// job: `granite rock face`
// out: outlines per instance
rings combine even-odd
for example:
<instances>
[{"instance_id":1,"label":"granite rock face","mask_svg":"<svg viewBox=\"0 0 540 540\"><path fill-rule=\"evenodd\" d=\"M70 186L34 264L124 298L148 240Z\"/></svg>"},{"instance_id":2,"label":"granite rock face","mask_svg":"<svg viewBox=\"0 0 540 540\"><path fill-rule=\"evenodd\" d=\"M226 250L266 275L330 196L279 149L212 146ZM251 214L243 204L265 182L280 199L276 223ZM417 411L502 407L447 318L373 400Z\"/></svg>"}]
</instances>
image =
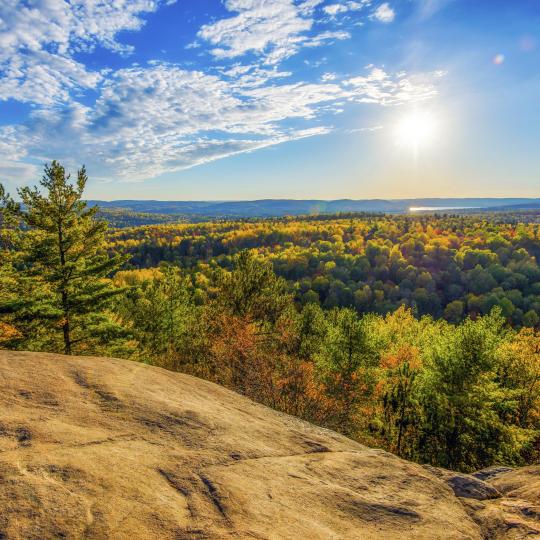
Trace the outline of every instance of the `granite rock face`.
<instances>
[{"instance_id":1,"label":"granite rock face","mask_svg":"<svg viewBox=\"0 0 540 540\"><path fill-rule=\"evenodd\" d=\"M501 493L495 488L487 482L477 477L475 472L473 475L451 471L436 467L426 465L425 468L437 477L442 479L452 490L457 497L468 498L479 500L494 499L501 497Z\"/></svg>"},{"instance_id":2,"label":"granite rock face","mask_svg":"<svg viewBox=\"0 0 540 540\"><path fill-rule=\"evenodd\" d=\"M508 472L488 480L504 496L481 501L457 497L445 479L419 465L405 461L385 452L362 446L342 436L269 409L212 383L137 363L115 359L0 351L0 538L30 540L95 538L134 539L395 539L481 539L509 520L504 501L527 505L519 515L533 528L536 518L534 507L540 492L540 474L533 468Z\"/></svg>"}]
</instances>

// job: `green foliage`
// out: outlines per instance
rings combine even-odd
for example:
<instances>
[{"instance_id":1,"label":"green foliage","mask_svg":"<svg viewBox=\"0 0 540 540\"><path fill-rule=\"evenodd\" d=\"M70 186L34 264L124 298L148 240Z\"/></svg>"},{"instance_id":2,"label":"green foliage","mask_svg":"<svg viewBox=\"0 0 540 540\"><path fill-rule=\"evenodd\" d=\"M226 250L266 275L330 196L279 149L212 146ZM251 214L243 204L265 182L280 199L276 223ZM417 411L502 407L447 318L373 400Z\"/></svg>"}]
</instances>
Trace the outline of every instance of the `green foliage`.
<instances>
[{"instance_id":1,"label":"green foliage","mask_svg":"<svg viewBox=\"0 0 540 540\"><path fill-rule=\"evenodd\" d=\"M346 434L354 434L354 419L363 400L372 393L374 383L373 370L377 362L377 354L373 344L369 329L369 321L367 317L361 319L352 308L335 309L328 313L326 324L327 329L315 358L320 377L324 381L328 397L340 402L340 407L336 409L333 424Z\"/></svg>"},{"instance_id":2,"label":"green foliage","mask_svg":"<svg viewBox=\"0 0 540 540\"><path fill-rule=\"evenodd\" d=\"M233 272L220 272L217 285L219 293L216 299L217 306L234 316L246 317L252 321L267 322L274 324L290 306L292 296L288 294L285 281L276 276L268 262L257 259L253 254L246 250L237 255L233 260Z\"/></svg>"},{"instance_id":3,"label":"green foliage","mask_svg":"<svg viewBox=\"0 0 540 540\"><path fill-rule=\"evenodd\" d=\"M52 162L38 188L20 190L21 207L0 188L0 346L68 352L116 354L204 377L271 406L420 462L467 471L501 463L537 462L540 437L540 314L539 224L470 217L409 217L357 216L161 225L110 230L82 200L87 177L83 167L74 186L59 163Z\"/></svg>"},{"instance_id":4,"label":"green foliage","mask_svg":"<svg viewBox=\"0 0 540 540\"><path fill-rule=\"evenodd\" d=\"M533 327L533 328L538 326L540 322L540 318L539 314L535 311L533 310L529 310L528 312L523 315L523 325L527 327Z\"/></svg>"},{"instance_id":5,"label":"green foliage","mask_svg":"<svg viewBox=\"0 0 540 540\"><path fill-rule=\"evenodd\" d=\"M11 346L64 352L70 354L75 351L84 352L92 345L95 351L101 342L109 344L122 336L123 331L106 312L114 296L122 292L112 286L107 277L124 263L124 256L109 257L104 250L106 224L94 219L97 208L87 208L82 198L87 179L84 167L78 172L75 184L69 182L70 178L61 165L54 161L47 167L39 187L25 187L18 191L23 205L14 205L2 189L5 212L21 223L19 242L13 263L18 270L11 296L3 299L0 309L19 331Z\"/></svg>"},{"instance_id":6,"label":"green foliage","mask_svg":"<svg viewBox=\"0 0 540 540\"><path fill-rule=\"evenodd\" d=\"M121 319L137 343L137 356L146 361L159 361L170 367L179 368L177 361L185 346L197 317L198 311L194 304L189 282L177 269L169 266L163 266L158 276L153 279L145 280L136 287L130 289L117 301L117 309Z\"/></svg>"},{"instance_id":7,"label":"green foliage","mask_svg":"<svg viewBox=\"0 0 540 540\"><path fill-rule=\"evenodd\" d=\"M420 452L417 446L417 438L418 428L421 424L421 406L419 400L421 396L418 383L422 371L418 356L418 349L409 345L405 345L394 355L385 357L381 365L384 369L381 379L383 390L382 395L381 434L389 448L399 455L412 459L417 458Z\"/></svg>"},{"instance_id":8,"label":"green foliage","mask_svg":"<svg viewBox=\"0 0 540 540\"><path fill-rule=\"evenodd\" d=\"M424 380L422 400L424 419L420 441L423 460L450 468L465 470L475 470L495 462L511 462L519 457L515 452L512 427L505 424L499 413L499 408L505 397L503 390L495 380L498 349L506 338L503 319L500 310L474 321L468 320L456 327L448 327L434 343L428 358L429 363Z\"/></svg>"},{"instance_id":9,"label":"green foliage","mask_svg":"<svg viewBox=\"0 0 540 540\"><path fill-rule=\"evenodd\" d=\"M513 216L405 216L374 216L359 215L346 218L337 216L161 225L127 228L110 232L110 251L129 253L131 268L148 268L165 261L178 265L196 274L203 274L211 281L216 267L231 268L238 251L249 249L261 260L270 262L276 274L287 280L288 290L294 294L297 304L318 303L324 308L353 307L360 313L391 313L403 305L412 308L417 316L430 315L456 323L472 316L489 314L493 307L499 306L510 324L516 326L537 325L531 312L540 313L540 223L517 223Z\"/></svg>"}]
</instances>

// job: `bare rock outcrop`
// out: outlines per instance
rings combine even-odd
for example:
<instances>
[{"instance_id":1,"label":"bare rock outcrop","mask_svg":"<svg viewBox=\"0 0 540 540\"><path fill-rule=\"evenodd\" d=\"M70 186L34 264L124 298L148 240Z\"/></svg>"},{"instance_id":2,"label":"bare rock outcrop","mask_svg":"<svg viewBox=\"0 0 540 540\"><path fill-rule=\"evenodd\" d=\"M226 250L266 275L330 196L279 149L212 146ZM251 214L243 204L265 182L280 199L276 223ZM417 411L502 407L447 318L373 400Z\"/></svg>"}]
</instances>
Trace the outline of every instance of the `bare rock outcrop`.
<instances>
[{"instance_id":1,"label":"bare rock outcrop","mask_svg":"<svg viewBox=\"0 0 540 540\"><path fill-rule=\"evenodd\" d=\"M467 498L479 500L494 499L500 498L501 494L498 490L487 482L476 476L476 473L472 475L468 474L451 471L436 467L425 465L426 470L443 480L452 490L457 497Z\"/></svg>"},{"instance_id":2,"label":"bare rock outcrop","mask_svg":"<svg viewBox=\"0 0 540 540\"><path fill-rule=\"evenodd\" d=\"M498 499L479 501L470 500L464 501L464 505L468 510L470 515L479 526L485 539L498 540L514 540L540 538L540 466L532 466L513 470L505 467L491 468L474 474L486 478L486 482L496 489L502 495Z\"/></svg>"},{"instance_id":3,"label":"bare rock outcrop","mask_svg":"<svg viewBox=\"0 0 540 540\"><path fill-rule=\"evenodd\" d=\"M540 488L535 483L540 477L531 472L494 477L491 485L505 497L485 502L458 498L444 480L418 464L409 463L383 451L367 448L342 436L268 409L212 383L137 363L115 359L0 351L0 538L30 540L95 538L134 539L394 539L473 539L487 538L482 514L495 500L500 507L506 497L529 502L531 513ZM470 507L474 504L484 505L484 509Z\"/></svg>"}]
</instances>

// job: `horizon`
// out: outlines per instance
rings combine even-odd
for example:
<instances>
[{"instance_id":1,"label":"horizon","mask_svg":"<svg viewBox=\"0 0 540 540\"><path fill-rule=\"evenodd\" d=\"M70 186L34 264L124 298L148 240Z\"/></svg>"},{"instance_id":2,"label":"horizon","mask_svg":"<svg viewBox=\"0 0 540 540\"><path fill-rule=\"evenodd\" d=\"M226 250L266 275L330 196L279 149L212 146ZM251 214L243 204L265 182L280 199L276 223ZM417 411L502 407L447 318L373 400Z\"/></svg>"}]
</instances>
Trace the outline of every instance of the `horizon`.
<instances>
[{"instance_id":1,"label":"horizon","mask_svg":"<svg viewBox=\"0 0 540 540\"><path fill-rule=\"evenodd\" d=\"M540 199L540 196L536 197L493 197L489 196L485 197L480 196L476 197L466 197L422 196L420 197L407 197L403 198L385 197L363 198L352 198L348 197L338 198L295 198L277 197L246 199L149 199L102 199L86 198L85 201L116 202L120 201L131 202L202 202L219 203L242 202L273 201L322 201L326 202L347 201L399 201L444 200L533 200Z\"/></svg>"},{"instance_id":2,"label":"horizon","mask_svg":"<svg viewBox=\"0 0 540 540\"><path fill-rule=\"evenodd\" d=\"M87 197L96 200L140 200L182 201L325 200L394 200L428 198L539 198L540 160L537 149L540 138L540 109L537 102L540 85L540 9L537 1L467 0L209 0L194 2L154 0L93 8L83 0L78 7L59 0L48 3L11 0L0 7L0 180L10 192L39 180L44 163L58 158L72 173L84 163L89 173Z\"/></svg>"},{"instance_id":3,"label":"horizon","mask_svg":"<svg viewBox=\"0 0 540 540\"><path fill-rule=\"evenodd\" d=\"M168 199L164 198L139 198L135 199L129 198L116 198L112 199L85 197L82 200L88 203L166 203L189 203L212 204L244 203L263 202L321 202L325 203L348 202L385 202L394 203L398 202L407 203L430 201L452 202L483 201L486 203L499 201L507 203L510 202L519 204L520 201L526 202L535 201L540 201L540 196L522 197L496 197L491 196L485 197L481 196L471 197L457 196L453 197L435 196L422 196L418 197L405 197L401 198L393 197L355 198L348 197L334 198L297 198L275 197L240 199L184 199L172 198ZM412 207L410 208L416 210L435 209L482 209L486 206L455 206L453 207L445 206L443 207ZM13 200L16 202L21 202L17 192L13 192Z\"/></svg>"}]
</instances>

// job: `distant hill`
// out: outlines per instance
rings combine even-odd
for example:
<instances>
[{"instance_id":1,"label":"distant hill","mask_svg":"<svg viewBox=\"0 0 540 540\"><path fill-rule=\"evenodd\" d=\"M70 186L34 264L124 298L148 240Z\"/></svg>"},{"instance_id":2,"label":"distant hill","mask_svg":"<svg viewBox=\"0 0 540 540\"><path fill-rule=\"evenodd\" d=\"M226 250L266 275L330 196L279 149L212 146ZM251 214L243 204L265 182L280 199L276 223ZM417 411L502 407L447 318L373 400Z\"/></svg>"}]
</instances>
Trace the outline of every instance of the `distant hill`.
<instances>
[{"instance_id":1,"label":"distant hill","mask_svg":"<svg viewBox=\"0 0 540 540\"><path fill-rule=\"evenodd\" d=\"M352 200L353 199L327 200L266 199L250 201L164 201L142 200L88 201L90 205L97 205L104 209L122 209L132 212L150 214L189 216L201 216L213 218L240 218L275 217L346 212L408 213L411 208L427 210L500 210L540 209L540 199L514 198L424 198L422 199L395 199L390 200L376 199Z\"/></svg>"},{"instance_id":2,"label":"distant hill","mask_svg":"<svg viewBox=\"0 0 540 540\"><path fill-rule=\"evenodd\" d=\"M501 467L471 476L413 464L381 450L368 448L341 436L262 406L214 384L185 375L126 360L0 351L0 538L25 540L72 539L209 539L264 539L462 540L538 538L540 527L538 518L539 466L513 471Z\"/></svg>"}]
</instances>

